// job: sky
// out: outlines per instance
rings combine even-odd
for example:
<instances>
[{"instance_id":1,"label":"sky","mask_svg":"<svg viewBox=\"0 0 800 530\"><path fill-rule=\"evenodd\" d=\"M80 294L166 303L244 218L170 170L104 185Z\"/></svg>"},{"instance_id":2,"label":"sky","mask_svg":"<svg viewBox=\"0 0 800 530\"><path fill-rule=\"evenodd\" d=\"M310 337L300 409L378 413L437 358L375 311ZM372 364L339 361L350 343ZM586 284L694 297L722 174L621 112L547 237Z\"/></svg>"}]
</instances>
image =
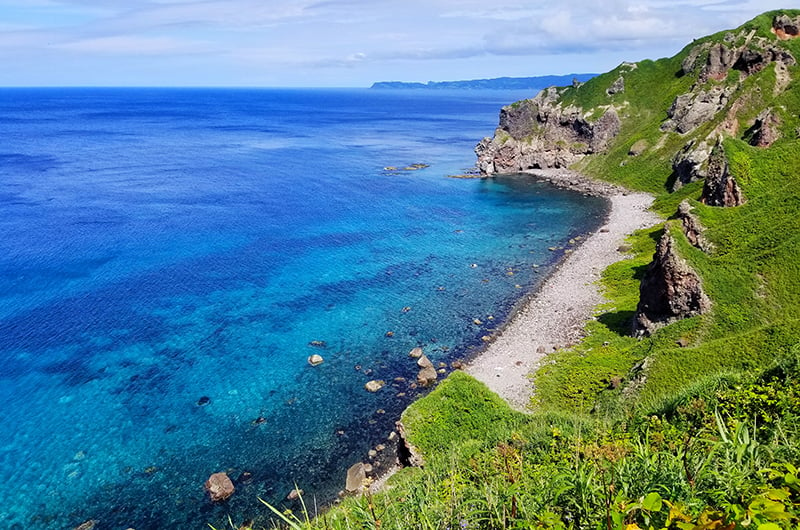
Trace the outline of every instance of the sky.
<instances>
[{"instance_id":1,"label":"sky","mask_svg":"<svg viewBox=\"0 0 800 530\"><path fill-rule=\"evenodd\" d=\"M249 86L272 87L361 87L377 81L433 81L604 72L623 62L672 56L694 38L740 25L762 12L787 6L773 0L547 0L9 0L0 0L0 86Z\"/></svg>"}]
</instances>

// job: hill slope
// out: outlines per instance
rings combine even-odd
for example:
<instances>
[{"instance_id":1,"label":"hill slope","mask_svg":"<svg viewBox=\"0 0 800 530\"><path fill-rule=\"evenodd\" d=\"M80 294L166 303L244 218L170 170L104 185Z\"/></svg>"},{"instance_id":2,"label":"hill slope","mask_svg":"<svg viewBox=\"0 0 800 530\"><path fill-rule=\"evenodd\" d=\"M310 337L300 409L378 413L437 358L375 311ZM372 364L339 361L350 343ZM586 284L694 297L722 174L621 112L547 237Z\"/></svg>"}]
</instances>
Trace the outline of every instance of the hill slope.
<instances>
[{"instance_id":1,"label":"hill slope","mask_svg":"<svg viewBox=\"0 0 800 530\"><path fill-rule=\"evenodd\" d=\"M587 326L587 337L572 349L559 352L536 375L535 414L518 414L469 376L455 372L432 393L411 406L403 416L408 445L421 453L426 465L400 471L387 492L348 500L315 521L293 523L304 528L368 528L739 529L771 530L800 528L800 287L800 37L800 9L766 13L736 29L696 40L673 58L624 64L581 85L545 90L536 97L504 107L494 137L485 139L475 148L485 175L549 167L571 167L598 178L655 194L656 208L670 220L630 238L630 257L605 271L603 282L609 302Z\"/></svg>"}]
</instances>

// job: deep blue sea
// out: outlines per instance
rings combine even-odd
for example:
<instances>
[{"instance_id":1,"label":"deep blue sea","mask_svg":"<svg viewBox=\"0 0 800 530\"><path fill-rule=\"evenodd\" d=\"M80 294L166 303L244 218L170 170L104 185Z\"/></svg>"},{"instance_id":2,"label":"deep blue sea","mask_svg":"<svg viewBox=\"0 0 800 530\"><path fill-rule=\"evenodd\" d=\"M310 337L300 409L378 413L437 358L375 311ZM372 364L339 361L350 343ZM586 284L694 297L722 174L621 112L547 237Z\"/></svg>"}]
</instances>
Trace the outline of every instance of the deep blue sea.
<instances>
[{"instance_id":1,"label":"deep blue sea","mask_svg":"<svg viewBox=\"0 0 800 530\"><path fill-rule=\"evenodd\" d=\"M257 497L279 503L297 483L309 503L330 501L344 485L344 470L386 439L403 409L422 391L410 386L416 372L408 351L420 345L436 364L469 358L504 320L521 297L535 287L562 253L547 250L596 227L605 216L606 203L519 177L467 180L446 178L474 165L474 143L494 131L500 106L532 94L518 92L321 90L112 89L4 89L0 91L0 479L0 527L7 530L70 529L89 519L99 520L96 530L200 529L267 516ZM238 490L228 502L214 506L204 496L203 482L216 471L228 471ZM390 383L374 395L362 388L370 378ZM322 366L310 367L306 358L316 352L326 359ZM385 170L416 163L430 165L417 171Z\"/></svg>"}]
</instances>

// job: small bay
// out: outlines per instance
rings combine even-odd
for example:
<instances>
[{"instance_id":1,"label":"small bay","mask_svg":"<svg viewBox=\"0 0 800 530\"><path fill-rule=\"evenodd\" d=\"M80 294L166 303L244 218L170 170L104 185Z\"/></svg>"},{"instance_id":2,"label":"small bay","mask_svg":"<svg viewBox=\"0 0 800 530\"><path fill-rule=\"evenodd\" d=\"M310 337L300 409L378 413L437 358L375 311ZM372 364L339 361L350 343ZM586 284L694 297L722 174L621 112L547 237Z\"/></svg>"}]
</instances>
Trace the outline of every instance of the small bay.
<instances>
[{"instance_id":1,"label":"small bay","mask_svg":"<svg viewBox=\"0 0 800 530\"><path fill-rule=\"evenodd\" d=\"M3 480L0 526L11 530L72 528L89 519L99 520L97 529L224 528L229 514L235 523L267 515L257 497L280 503L296 485L321 502L330 501L343 486L345 469L387 439L404 407L424 390L412 386L417 371L407 352L420 346L436 365L470 358L508 317L515 304L548 274L571 239L596 228L605 219L606 202L517 176L488 179L450 179L474 164L474 143L494 130L500 106L533 94L515 92L232 89L74 89L0 89L0 345L0 470ZM224 504L212 505L203 493L204 480L219 470L233 477L238 491ZM375 394L363 390L371 378L389 383ZM313 368L306 360L314 353L325 360Z\"/></svg>"}]
</instances>

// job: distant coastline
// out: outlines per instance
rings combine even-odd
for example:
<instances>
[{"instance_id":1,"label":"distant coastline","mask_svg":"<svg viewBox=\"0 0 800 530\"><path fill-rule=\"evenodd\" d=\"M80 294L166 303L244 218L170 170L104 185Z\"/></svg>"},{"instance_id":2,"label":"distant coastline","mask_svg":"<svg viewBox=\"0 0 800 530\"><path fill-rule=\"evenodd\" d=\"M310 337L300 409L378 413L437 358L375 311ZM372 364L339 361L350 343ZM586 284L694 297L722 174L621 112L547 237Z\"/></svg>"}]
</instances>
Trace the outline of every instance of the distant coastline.
<instances>
[{"instance_id":1,"label":"distant coastline","mask_svg":"<svg viewBox=\"0 0 800 530\"><path fill-rule=\"evenodd\" d=\"M370 89L424 89L429 90L458 89L488 89L501 90L534 89L538 90L552 86L558 86L569 85L575 80L582 83L598 75L591 73L581 73L579 74L553 75L530 77L505 77L485 79L450 81L430 81L426 83L415 82L385 81L373 83Z\"/></svg>"}]
</instances>

